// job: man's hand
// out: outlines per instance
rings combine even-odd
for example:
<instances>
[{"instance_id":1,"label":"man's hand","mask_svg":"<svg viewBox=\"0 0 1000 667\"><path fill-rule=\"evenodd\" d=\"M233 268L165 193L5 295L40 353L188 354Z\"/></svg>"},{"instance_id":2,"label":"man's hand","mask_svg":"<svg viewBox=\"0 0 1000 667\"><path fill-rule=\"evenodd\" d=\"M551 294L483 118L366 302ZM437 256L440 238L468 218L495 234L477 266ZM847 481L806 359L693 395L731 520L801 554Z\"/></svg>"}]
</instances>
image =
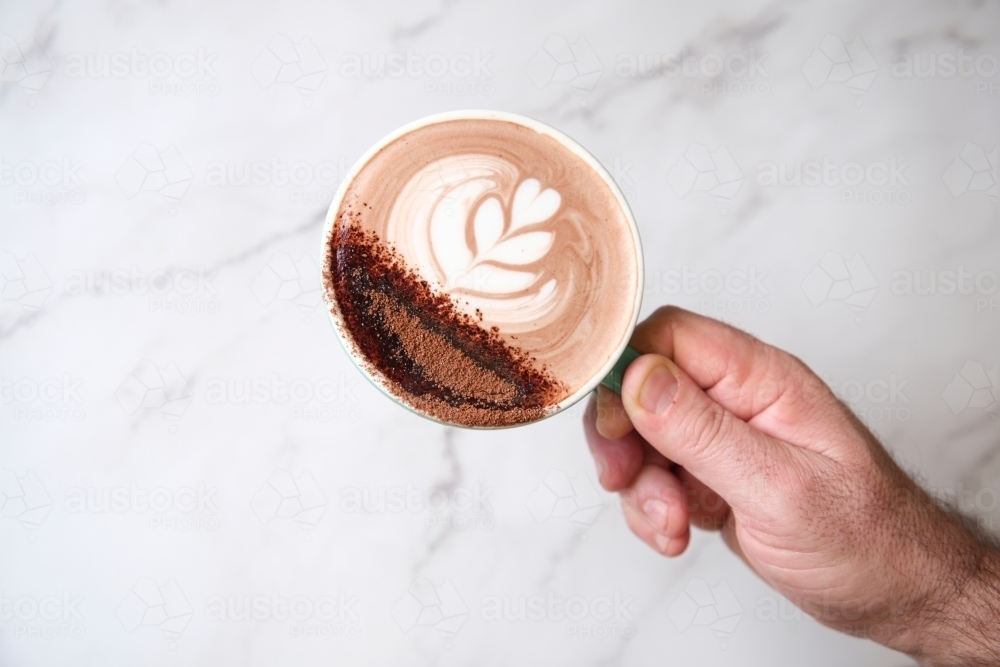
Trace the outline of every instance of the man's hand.
<instances>
[{"instance_id":1,"label":"man's hand","mask_svg":"<svg viewBox=\"0 0 1000 667\"><path fill-rule=\"evenodd\" d=\"M720 531L727 545L770 585L825 625L853 634L868 637L932 665L1000 664L1000 558L909 479L866 428L799 359L726 325L676 308L662 308L637 327L630 344L643 354L625 372L621 398L602 387L585 414L585 429L603 487L622 493L629 527L654 549L670 557L684 552L690 538L689 525Z\"/></svg>"}]
</instances>

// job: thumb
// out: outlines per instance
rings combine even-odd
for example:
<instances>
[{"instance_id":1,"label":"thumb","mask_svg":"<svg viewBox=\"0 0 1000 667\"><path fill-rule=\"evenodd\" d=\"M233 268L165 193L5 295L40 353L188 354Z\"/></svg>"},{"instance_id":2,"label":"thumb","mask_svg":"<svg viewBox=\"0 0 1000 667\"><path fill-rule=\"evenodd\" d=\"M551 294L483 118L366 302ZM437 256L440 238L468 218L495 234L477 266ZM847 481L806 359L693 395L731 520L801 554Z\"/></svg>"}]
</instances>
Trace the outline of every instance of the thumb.
<instances>
[{"instance_id":1,"label":"thumb","mask_svg":"<svg viewBox=\"0 0 1000 667\"><path fill-rule=\"evenodd\" d=\"M623 404L634 426L650 445L684 468L715 491L734 509L750 509L750 504L758 502L770 487L769 479L789 456L788 447L752 427L715 402L681 369L668 358L653 353L636 359L628 368L623 378L622 391Z\"/></svg>"}]
</instances>

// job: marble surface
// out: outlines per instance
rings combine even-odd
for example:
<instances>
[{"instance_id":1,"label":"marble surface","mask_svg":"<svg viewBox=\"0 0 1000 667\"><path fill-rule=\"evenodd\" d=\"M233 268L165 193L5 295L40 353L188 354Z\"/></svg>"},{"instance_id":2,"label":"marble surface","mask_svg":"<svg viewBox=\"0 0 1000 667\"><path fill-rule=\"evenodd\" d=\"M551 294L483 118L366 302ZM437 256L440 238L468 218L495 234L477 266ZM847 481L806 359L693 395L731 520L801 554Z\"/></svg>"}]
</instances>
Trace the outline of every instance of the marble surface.
<instances>
[{"instance_id":1,"label":"marble surface","mask_svg":"<svg viewBox=\"0 0 1000 667\"><path fill-rule=\"evenodd\" d=\"M338 346L319 301L317 264L322 215L341 177L366 148L397 126L435 111L486 107L531 115L572 135L604 162L630 199L641 229L647 266L644 313L669 302L721 317L797 354L824 376L926 485L997 528L1000 455L997 415L1000 242L996 186L1000 107L1000 5L974 2L383 2L195 3L116 0L103 3L3 3L0 125L0 662L4 665L292 665L911 664L904 656L817 626L771 592L711 535L698 534L683 558L661 560L628 533L615 498L599 490L579 425L582 406L533 426L493 433L446 429L396 407L367 385Z\"/></svg>"}]
</instances>

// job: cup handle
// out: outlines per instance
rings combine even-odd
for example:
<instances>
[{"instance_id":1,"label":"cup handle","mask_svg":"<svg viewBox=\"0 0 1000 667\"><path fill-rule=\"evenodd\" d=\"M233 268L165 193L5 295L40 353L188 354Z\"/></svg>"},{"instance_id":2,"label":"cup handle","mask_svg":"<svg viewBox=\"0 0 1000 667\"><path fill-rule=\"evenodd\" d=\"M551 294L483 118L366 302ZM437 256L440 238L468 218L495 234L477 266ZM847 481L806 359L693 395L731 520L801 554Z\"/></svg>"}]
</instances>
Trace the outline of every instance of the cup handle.
<instances>
[{"instance_id":1,"label":"cup handle","mask_svg":"<svg viewBox=\"0 0 1000 667\"><path fill-rule=\"evenodd\" d=\"M626 368L642 354L630 346L626 346L622 354L610 372L600 383L617 394L621 395L621 388L623 376Z\"/></svg>"}]
</instances>

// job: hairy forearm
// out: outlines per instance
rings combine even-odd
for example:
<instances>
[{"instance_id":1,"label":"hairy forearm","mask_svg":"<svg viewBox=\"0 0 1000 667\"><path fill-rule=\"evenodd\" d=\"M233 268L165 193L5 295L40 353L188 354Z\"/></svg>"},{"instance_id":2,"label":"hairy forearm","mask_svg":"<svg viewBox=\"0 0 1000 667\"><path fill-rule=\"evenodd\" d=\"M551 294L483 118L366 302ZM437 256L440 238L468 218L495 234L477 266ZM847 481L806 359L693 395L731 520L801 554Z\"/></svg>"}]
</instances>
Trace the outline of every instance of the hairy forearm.
<instances>
[{"instance_id":1,"label":"hairy forearm","mask_svg":"<svg viewBox=\"0 0 1000 667\"><path fill-rule=\"evenodd\" d=\"M960 530L964 539L954 545L952 557L955 569L946 586L942 587L946 594L938 598L932 608L922 610L923 623L917 623L917 649L913 654L922 664L931 667L972 667L1000 665L1000 550L983 537L963 526Z\"/></svg>"}]
</instances>

